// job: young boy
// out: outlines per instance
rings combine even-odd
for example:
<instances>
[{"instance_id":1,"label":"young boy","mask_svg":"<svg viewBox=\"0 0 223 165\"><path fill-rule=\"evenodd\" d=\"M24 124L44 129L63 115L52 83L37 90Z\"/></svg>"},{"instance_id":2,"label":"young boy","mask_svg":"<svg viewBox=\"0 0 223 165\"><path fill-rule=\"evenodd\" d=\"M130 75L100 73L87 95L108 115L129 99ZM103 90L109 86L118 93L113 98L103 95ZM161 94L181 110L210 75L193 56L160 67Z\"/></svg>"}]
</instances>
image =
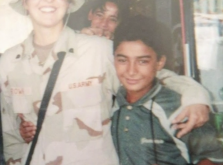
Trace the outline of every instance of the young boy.
<instances>
[{"instance_id":1,"label":"young boy","mask_svg":"<svg viewBox=\"0 0 223 165\"><path fill-rule=\"evenodd\" d=\"M114 38L114 43L115 65L117 74L119 79L123 85L119 90L117 97L118 110L114 114L112 121L112 130L113 140L122 165L185 165L189 163L211 164L223 162L223 150L219 142L216 140L214 132L211 126L207 124L199 128L194 130L180 139L176 138L176 131L171 126L171 119L175 117L182 109L181 102L181 96L177 93L162 86L156 77L156 73L165 65L165 59L163 49L164 43L162 39L163 34L158 33L160 25L152 19L148 19L142 16L137 16L132 19L120 25L116 30Z\"/></svg>"}]
</instances>

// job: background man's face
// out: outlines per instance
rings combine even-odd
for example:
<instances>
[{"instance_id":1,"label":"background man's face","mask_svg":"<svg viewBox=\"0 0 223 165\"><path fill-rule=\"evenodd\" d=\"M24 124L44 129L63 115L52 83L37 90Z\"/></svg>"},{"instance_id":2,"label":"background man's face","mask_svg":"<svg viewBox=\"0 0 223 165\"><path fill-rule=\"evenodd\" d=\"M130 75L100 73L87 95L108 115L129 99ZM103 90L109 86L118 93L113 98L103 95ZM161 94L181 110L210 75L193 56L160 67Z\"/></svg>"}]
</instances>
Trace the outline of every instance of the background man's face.
<instances>
[{"instance_id":1,"label":"background man's face","mask_svg":"<svg viewBox=\"0 0 223 165\"><path fill-rule=\"evenodd\" d=\"M88 18L91 22L91 27L94 28L98 28L103 30L108 31L112 33L114 32L117 26L119 21L118 20L118 9L117 5L111 2L106 2L104 7L102 8L104 9L98 9L93 12L91 11L89 14Z\"/></svg>"}]
</instances>

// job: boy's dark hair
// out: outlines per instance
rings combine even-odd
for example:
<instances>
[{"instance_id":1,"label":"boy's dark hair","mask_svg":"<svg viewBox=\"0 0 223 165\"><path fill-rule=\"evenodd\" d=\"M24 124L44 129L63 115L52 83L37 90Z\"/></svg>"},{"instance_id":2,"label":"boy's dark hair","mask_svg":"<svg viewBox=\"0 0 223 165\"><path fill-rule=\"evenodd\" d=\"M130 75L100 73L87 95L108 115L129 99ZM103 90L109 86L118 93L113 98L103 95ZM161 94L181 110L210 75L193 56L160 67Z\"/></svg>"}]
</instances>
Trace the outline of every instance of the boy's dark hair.
<instances>
[{"instance_id":1,"label":"boy's dark hair","mask_svg":"<svg viewBox=\"0 0 223 165\"><path fill-rule=\"evenodd\" d=\"M165 35L167 34L165 29L164 26L157 22L155 19L146 17L141 15L137 15L137 16L132 17L127 20L123 21L117 28L114 34L114 43L113 47L115 51L120 44L124 41L135 41L139 40L143 42L146 45L152 48L156 53L158 58L159 58L163 55L165 55L167 47L168 47L168 39Z\"/></svg>"},{"instance_id":2,"label":"boy's dark hair","mask_svg":"<svg viewBox=\"0 0 223 165\"><path fill-rule=\"evenodd\" d=\"M96 1L92 1L91 9L93 13L94 12L98 9L99 9L103 10L105 6L105 5L107 2L111 2L117 5L119 11L118 15L118 19L121 21L122 20L129 15L129 6L128 8L127 3L124 2L126 1L120 0L94 0Z\"/></svg>"}]
</instances>

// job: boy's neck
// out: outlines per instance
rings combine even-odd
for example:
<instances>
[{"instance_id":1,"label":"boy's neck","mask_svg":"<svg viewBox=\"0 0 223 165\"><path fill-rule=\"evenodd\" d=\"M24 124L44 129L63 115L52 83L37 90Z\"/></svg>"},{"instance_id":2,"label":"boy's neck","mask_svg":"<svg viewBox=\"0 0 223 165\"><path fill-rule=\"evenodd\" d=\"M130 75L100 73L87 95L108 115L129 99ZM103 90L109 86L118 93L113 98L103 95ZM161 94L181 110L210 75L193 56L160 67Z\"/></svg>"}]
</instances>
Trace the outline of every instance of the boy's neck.
<instances>
[{"instance_id":1,"label":"boy's neck","mask_svg":"<svg viewBox=\"0 0 223 165\"><path fill-rule=\"evenodd\" d=\"M155 78L151 84L147 84L149 85L143 89L142 89L138 91L130 91L125 88L126 90L126 98L127 102L132 104L133 103L137 102L139 100L144 96L153 88L156 83L156 82Z\"/></svg>"},{"instance_id":2,"label":"boy's neck","mask_svg":"<svg viewBox=\"0 0 223 165\"><path fill-rule=\"evenodd\" d=\"M151 85L151 87L144 91L136 92L127 91L126 96L126 98L127 102L132 103L134 103L141 99L141 98L149 92L152 87Z\"/></svg>"},{"instance_id":3,"label":"boy's neck","mask_svg":"<svg viewBox=\"0 0 223 165\"><path fill-rule=\"evenodd\" d=\"M127 93L126 98L127 102L130 103L134 103L140 99L141 97L136 95Z\"/></svg>"},{"instance_id":4,"label":"boy's neck","mask_svg":"<svg viewBox=\"0 0 223 165\"><path fill-rule=\"evenodd\" d=\"M39 26L35 27L34 28L34 43L38 45L43 46L49 45L57 41L60 35L63 28L63 25L59 25L61 26L57 26L52 28L47 28L37 27Z\"/></svg>"}]
</instances>

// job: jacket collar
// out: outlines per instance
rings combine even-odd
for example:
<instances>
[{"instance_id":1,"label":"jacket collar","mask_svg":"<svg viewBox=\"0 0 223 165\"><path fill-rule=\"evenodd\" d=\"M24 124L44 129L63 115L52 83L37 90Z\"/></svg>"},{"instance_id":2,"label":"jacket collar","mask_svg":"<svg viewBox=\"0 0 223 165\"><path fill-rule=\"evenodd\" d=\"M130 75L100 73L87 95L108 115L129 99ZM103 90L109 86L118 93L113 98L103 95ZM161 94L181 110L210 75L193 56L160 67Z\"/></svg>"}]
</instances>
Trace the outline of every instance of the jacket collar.
<instances>
[{"instance_id":1,"label":"jacket collar","mask_svg":"<svg viewBox=\"0 0 223 165\"><path fill-rule=\"evenodd\" d=\"M52 51L53 53L57 54L59 52L63 51L65 52L69 50L69 48L73 47L74 45L71 46L69 40L71 40L75 39L74 32L70 28L65 26L61 33L61 34ZM34 52L33 41L34 32L32 31L29 35L27 39L21 44L23 48L23 56L26 57L30 57L32 56Z\"/></svg>"},{"instance_id":2,"label":"jacket collar","mask_svg":"<svg viewBox=\"0 0 223 165\"><path fill-rule=\"evenodd\" d=\"M58 40L55 44L43 67L39 66L38 64L39 60L38 59L36 55L35 57L35 50L33 44L33 38L34 34L32 31L31 34L29 36L21 45L23 49L22 56L25 61L30 61L31 66L35 73L36 72L38 74L42 74L47 71L47 70L52 69L53 65L58 58L58 56L57 56L59 52L63 52L67 53L65 55L67 56L72 54L73 55L76 49L75 47L76 35L73 30L72 30L68 27L64 27ZM72 49L72 53L69 53L71 49Z\"/></svg>"}]
</instances>

